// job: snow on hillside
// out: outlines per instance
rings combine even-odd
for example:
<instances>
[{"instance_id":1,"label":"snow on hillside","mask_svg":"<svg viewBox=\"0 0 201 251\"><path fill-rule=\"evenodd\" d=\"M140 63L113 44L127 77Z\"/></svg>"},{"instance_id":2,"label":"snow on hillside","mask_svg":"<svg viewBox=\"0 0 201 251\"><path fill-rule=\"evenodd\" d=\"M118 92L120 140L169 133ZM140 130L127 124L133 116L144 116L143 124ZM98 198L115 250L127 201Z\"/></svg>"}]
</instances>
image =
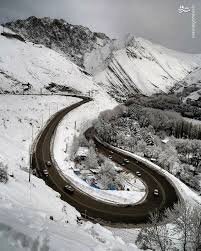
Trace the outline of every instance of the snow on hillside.
<instances>
[{"instance_id":1,"label":"snow on hillside","mask_svg":"<svg viewBox=\"0 0 201 251\"><path fill-rule=\"evenodd\" d=\"M196 71L191 72L188 76L181 81L177 83L177 84L174 89L177 92L183 92L183 96L185 97L184 101L188 99L186 98L189 98L193 100L198 100L201 96L201 69L200 67L195 70Z\"/></svg>"},{"instance_id":2,"label":"snow on hillside","mask_svg":"<svg viewBox=\"0 0 201 251\"><path fill-rule=\"evenodd\" d=\"M0 156L4 158L6 161L10 171L14 171L22 168L26 169L29 164L29 148L32 143L32 138L34 139L50 116L58 110L70 105L80 100L79 99L70 97L58 96L53 96L25 95L0 95L0 138L1 142L0 147Z\"/></svg>"},{"instance_id":3,"label":"snow on hillside","mask_svg":"<svg viewBox=\"0 0 201 251\"><path fill-rule=\"evenodd\" d=\"M176 83L182 80L198 67L201 66L201 54L194 55L177 52L155 44L141 38L127 37L121 41L114 40L110 41L103 47L97 48L85 54L84 61L84 66L86 70L94 75L94 78L98 85L93 82L91 77L83 73L81 69L63 56L53 50L38 44L27 43L14 39L9 39L1 35L0 40L0 92L22 92L22 84L31 83L32 89L28 92L38 92L45 86L53 83L70 87L72 92L76 90L84 93L93 89L109 93L116 97L128 96L132 93L140 92L148 95L158 92L166 92L172 88ZM10 32L7 28L6 31Z\"/></svg>"},{"instance_id":4,"label":"snow on hillside","mask_svg":"<svg viewBox=\"0 0 201 251\"><path fill-rule=\"evenodd\" d=\"M44 181L32 175L30 184L28 180L29 154L29 147L32 141L50 116L58 110L80 100L75 98L52 95L45 96L35 95L5 95L1 94L0 97L0 165L8 167L9 180L7 184L0 183L0 241L2 250L10 251L23 250L115 250L138 250L134 244L127 244L118 237L114 237L112 233L99 225L87 222L83 222L81 225L77 223L77 218L81 215L74 208L61 200L59 194L54 191L45 185ZM110 99L101 89L94 84L92 80L80 71L79 68L55 52L42 46L22 42L15 39L8 39L0 34L0 88L1 92L10 93L22 93L23 88L22 84L30 83L32 88L28 90L29 94L34 93L39 93L44 86L52 82L62 85L66 85L74 89L85 93L89 90L97 90L95 95L100 97L105 96L105 100ZM49 219L53 215L53 221Z\"/></svg>"},{"instance_id":5,"label":"snow on hillside","mask_svg":"<svg viewBox=\"0 0 201 251\"><path fill-rule=\"evenodd\" d=\"M77 216L80 216L78 212L73 208L59 199L59 195L46 186L44 182L36 177L32 177L31 183L28 183L26 173L20 170L13 179L12 177L7 184L0 184L0 236L1 250L11 251L46 250L56 250L60 251L65 250L73 250L77 251L84 250L108 250L120 250L124 251L138 250L136 246L132 244L126 244L118 237L114 237L112 233L99 225L88 222L84 222L81 224L77 224ZM53 220L50 220L50 216L53 216Z\"/></svg>"},{"instance_id":6,"label":"snow on hillside","mask_svg":"<svg viewBox=\"0 0 201 251\"><path fill-rule=\"evenodd\" d=\"M95 119L100 112L106 109L113 109L117 102L112 101L100 96L96 96L94 101L90 102L79 107L69 113L65 117L61 122L57 129L54 142L54 155L58 166L65 176L69 179L78 187L84 192L89 195L92 196L98 200L113 204L132 204L136 203L141 200L146 199L145 186L140 182L136 183L137 188L130 191L120 191L102 190L92 187L76 175L73 170L74 166L74 162L70 161L70 153L74 136L78 136L80 134L80 130L83 126L86 128L90 126L93 119ZM76 129L75 126L75 121L76 123Z\"/></svg>"},{"instance_id":7,"label":"snow on hillside","mask_svg":"<svg viewBox=\"0 0 201 251\"><path fill-rule=\"evenodd\" d=\"M54 83L68 87L86 94L87 90L99 90L100 88L94 84L91 78L83 73L80 68L55 51L41 45L37 45L27 42L26 43L15 39L8 38L0 34L0 92L22 93L23 89L23 85L30 84L32 88L27 92L32 93L39 93L44 86ZM4 29L8 32L11 30Z\"/></svg>"},{"instance_id":8,"label":"snow on hillside","mask_svg":"<svg viewBox=\"0 0 201 251\"><path fill-rule=\"evenodd\" d=\"M79 99L52 95L48 96L20 95L0 95L0 101L1 105L0 114L0 137L1 141L0 150L0 162L8 166L8 174L12 174L15 177L10 177L7 184L0 183L0 236L1 248L8 251L13 250L82 250L115 250L116 247L120 250L138 250L134 245L126 244L117 237L113 237L112 233L99 226L88 222L81 225L77 224L77 217L81 216L74 208L61 200L59 194L55 192L50 188L41 180L32 175L31 178L31 183L28 182L29 146L32 140L32 123L33 125L33 139L49 117L59 109L79 101ZM50 216L53 216L53 221L50 220Z\"/></svg>"},{"instance_id":9,"label":"snow on hillside","mask_svg":"<svg viewBox=\"0 0 201 251\"><path fill-rule=\"evenodd\" d=\"M84 56L86 52L91 52L95 48L99 48L107 44L111 39L104 34L97 32L92 32L89 28L79 25L73 25L68 23L62 19L54 19L49 17L39 18L32 16L24 20L17 20L4 25L21 35L24 39L38 44L42 44L47 47L52 48L60 53L64 55L77 65L83 67L83 62Z\"/></svg>"},{"instance_id":10,"label":"snow on hillside","mask_svg":"<svg viewBox=\"0 0 201 251\"><path fill-rule=\"evenodd\" d=\"M201 54L196 55L177 52L152 43L141 38L133 38L131 43L124 48L110 51L105 47L99 50L99 53L104 60L103 63L96 66L95 80L102 86L106 86L109 92L114 96L127 96L131 94L140 92L144 94L150 95L157 92L166 92L178 82L185 78L189 73L201 65ZM105 69L101 66L104 65Z\"/></svg>"}]
</instances>

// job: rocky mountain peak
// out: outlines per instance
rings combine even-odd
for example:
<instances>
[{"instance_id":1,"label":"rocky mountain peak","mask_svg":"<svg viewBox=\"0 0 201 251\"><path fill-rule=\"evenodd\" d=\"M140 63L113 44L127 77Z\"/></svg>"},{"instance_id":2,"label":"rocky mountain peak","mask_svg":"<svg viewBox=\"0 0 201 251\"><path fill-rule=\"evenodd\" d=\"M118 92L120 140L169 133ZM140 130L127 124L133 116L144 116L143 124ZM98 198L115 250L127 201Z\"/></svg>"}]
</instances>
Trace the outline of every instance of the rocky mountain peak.
<instances>
[{"instance_id":1,"label":"rocky mountain peak","mask_svg":"<svg viewBox=\"0 0 201 251\"><path fill-rule=\"evenodd\" d=\"M61 52L71 60L79 66L84 67L83 63L84 61L84 55L91 52L92 50L103 47L107 44L111 42L110 38L103 33L93 32L88 28L84 27L80 25L72 25L68 23L62 19L52 19L48 17L40 18L34 17L36 16L32 16L24 20L19 20L12 22L7 23L3 25L21 35L25 39L31 42L35 43L42 44L47 47L51 48L61 53Z\"/></svg>"}]
</instances>

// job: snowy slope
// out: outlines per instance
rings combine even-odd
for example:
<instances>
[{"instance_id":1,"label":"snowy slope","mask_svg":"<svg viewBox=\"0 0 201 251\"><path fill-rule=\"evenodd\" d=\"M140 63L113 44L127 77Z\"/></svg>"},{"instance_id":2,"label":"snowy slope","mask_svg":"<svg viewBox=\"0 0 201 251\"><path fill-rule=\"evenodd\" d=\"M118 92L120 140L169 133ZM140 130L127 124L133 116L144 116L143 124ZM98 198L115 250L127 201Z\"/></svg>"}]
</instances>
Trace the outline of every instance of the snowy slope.
<instances>
[{"instance_id":1,"label":"snowy slope","mask_svg":"<svg viewBox=\"0 0 201 251\"><path fill-rule=\"evenodd\" d=\"M126 244L118 237L114 237L112 233L99 225L86 222L82 224L77 224L77 217L80 214L73 208L59 199L59 195L46 186L43 181L35 177L32 178L32 182L28 184L26 173L19 171L12 180L11 178L8 184L0 184L0 241L1 245L0 250L5 251L27 251L52 250L56 251L73 250L77 251L84 250L98 250L102 251L117 250L125 251L138 250L134 244ZM53 221L49 219L53 215Z\"/></svg>"},{"instance_id":2,"label":"snowy slope","mask_svg":"<svg viewBox=\"0 0 201 251\"><path fill-rule=\"evenodd\" d=\"M86 250L117 250L138 250L134 245L126 244L119 237L114 237L112 233L99 225L86 222L81 225L77 224L77 217L80 217L79 212L69 205L61 200L59 194L55 192L45 184L43 180L31 175L31 183L28 182L29 150L29 146L32 140L32 124L33 126L33 139L49 117L59 109L79 101L79 99L75 98L50 95L49 96L31 95L0 95L0 102L1 106L0 113L0 166L4 165L8 167L8 175L12 174L15 177L10 177L7 184L0 183L0 241L2 250L10 251L23 250ZM53 216L53 221L50 220L50 216Z\"/></svg>"},{"instance_id":3,"label":"snowy slope","mask_svg":"<svg viewBox=\"0 0 201 251\"><path fill-rule=\"evenodd\" d=\"M8 175L13 175L14 177L9 176L9 180L7 184L0 183L0 237L1 249L6 251L17 250L112 250L138 250L135 245L126 244L118 237L114 237L112 233L99 225L85 222L81 225L77 224L77 217L81 216L76 210L66 203L60 200L59 195L46 185L41 179L31 176L31 183L28 182L29 148L32 141L32 136L35 137L48 118L59 109L78 101L80 99L51 95L47 96L35 95L4 95L0 94L0 166L8 166ZM28 93L39 93L44 86L52 82L62 85L65 85L84 93L90 90L97 90L95 96L102 111L106 104L115 105L115 102L99 87L95 85L91 78L82 73L77 66L73 64L57 53L42 46L35 46L30 43L26 43L13 39L9 39L0 35L0 88L1 92L12 93L22 93L23 88L22 84L29 82L32 86ZM54 220L50 220L50 216L53 216Z\"/></svg>"},{"instance_id":4,"label":"snowy slope","mask_svg":"<svg viewBox=\"0 0 201 251\"><path fill-rule=\"evenodd\" d=\"M0 92L22 93L22 85L31 84L32 88L28 92L35 93L39 93L41 89L53 82L59 85L63 85L81 92L85 93L89 90L100 90L100 88L93 83L91 77L87 76L81 72L80 68L55 51L41 45L35 45L28 42L24 43L16 39L10 39L4 36L0 35ZM7 28L6 31L10 32Z\"/></svg>"},{"instance_id":5,"label":"snowy slope","mask_svg":"<svg viewBox=\"0 0 201 251\"><path fill-rule=\"evenodd\" d=\"M128 46L120 49L117 47L112 51L105 47L105 49L99 50L99 59L102 54L103 63L99 62L94 71L96 81L102 86L106 86L110 93L116 96L126 96L132 93L136 93L138 92L149 95L158 92L166 92L178 82L185 78L189 73L201 65L201 54L195 55L187 54L174 51L152 43L141 38L133 38L130 43L127 42ZM91 69L89 63L90 59L93 59L93 55L88 55L87 61L89 70Z\"/></svg>"},{"instance_id":6,"label":"snowy slope","mask_svg":"<svg viewBox=\"0 0 201 251\"><path fill-rule=\"evenodd\" d=\"M43 45L49 48L52 48L58 52L64 55L77 65L83 67L83 62L84 56L86 52L90 52L96 48L100 48L109 42L110 38L105 35L105 34L97 32L92 32L89 28L79 25L73 25L69 23L62 19L55 19L48 17L40 18L32 16L24 20L18 20L4 24L7 28L11 29L22 36L22 37L28 41Z\"/></svg>"},{"instance_id":7,"label":"snowy slope","mask_svg":"<svg viewBox=\"0 0 201 251\"><path fill-rule=\"evenodd\" d=\"M183 92L183 96L185 97L184 101L185 100L188 98L192 99L193 100L198 100L201 96L201 68L199 68L197 69L191 73L185 78L181 81L177 83L177 84L174 88L175 91L178 92Z\"/></svg>"},{"instance_id":8,"label":"snowy slope","mask_svg":"<svg viewBox=\"0 0 201 251\"><path fill-rule=\"evenodd\" d=\"M5 160L9 168L9 170L14 172L20 168L25 169L29 166L29 148L32 143L32 141L43 127L45 123L48 119L53 113L57 112L57 109L61 109L74 103L80 100L79 99L70 97L54 96L43 96L35 95L37 96L27 95L0 95L0 138L1 142L0 147L0 156Z\"/></svg>"},{"instance_id":9,"label":"snowy slope","mask_svg":"<svg viewBox=\"0 0 201 251\"><path fill-rule=\"evenodd\" d=\"M167 92L177 83L181 81L197 68L201 66L201 54L195 55L177 52L155 44L141 38L136 38L129 36L120 41L116 40L108 41L103 47L95 48L91 51L84 54L84 66L87 72L89 72L94 76L94 80L99 84L99 88L92 80L92 78L84 74L80 68L60 54L42 45L33 44L28 42L24 43L15 39L10 39L0 36L0 91L9 91L9 86L12 86L12 91L22 91L21 83L25 84L29 82L32 86L32 92L39 92L41 88L53 82L60 85L64 85L85 93L89 90L97 89L109 92L113 96L117 97L127 96L133 93L139 92L149 95L158 92Z\"/></svg>"}]
</instances>

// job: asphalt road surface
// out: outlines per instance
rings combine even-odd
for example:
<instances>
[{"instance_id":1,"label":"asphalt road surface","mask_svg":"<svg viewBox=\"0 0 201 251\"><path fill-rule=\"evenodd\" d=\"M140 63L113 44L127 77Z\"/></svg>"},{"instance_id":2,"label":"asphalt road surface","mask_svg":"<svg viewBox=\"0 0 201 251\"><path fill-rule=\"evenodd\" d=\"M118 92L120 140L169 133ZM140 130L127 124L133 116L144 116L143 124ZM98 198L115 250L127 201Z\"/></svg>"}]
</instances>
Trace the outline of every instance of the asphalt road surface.
<instances>
[{"instance_id":1,"label":"asphalt road surface","mask_svg":"<svg viewBox=\"0 0 201 251\"><path fill-rule=\"evenodd\" d=\"M36 169L39 176L44 179L47 185L48 185L61 194L62 199L74 207L84 216L102 220L108 223L116 223L137 224L148 223L150 213L158 209L162 211L178 202L179 199L173 186L169 183L167 179L155 171L146 166L145 164L139 163L134 159L114 151L111 154L111 150L95 140L95 143L98 150L106 156L112 155L112 160L119 164L123 163L126 157L130 162L124 166L131 172L135 174L137 170L140 171L142 175L141 177L148 187L148 193L146 199L140 204L129 206L119 206L105 203L97 200L83 193L75 187L74 193L70 194L64 191L64 186L69 182L61 176L56 168L54 167L51 159L50 148L51 139L56 129L58 124L66 114L83 104L92 101L88 98L84 98L83 100L64 109L55 114L51 121L46 125L37 142L32 158L32 169ZM88 137L93 137L93 130L89 129L86 133ZM159 189L159 196L155 196L153 193L154 189ZM48 170L49 174L47 178L43 173L44 168ZM51 166L49 169L46 165L47 161L51 161Z\"/></svg>"}]
</instances>

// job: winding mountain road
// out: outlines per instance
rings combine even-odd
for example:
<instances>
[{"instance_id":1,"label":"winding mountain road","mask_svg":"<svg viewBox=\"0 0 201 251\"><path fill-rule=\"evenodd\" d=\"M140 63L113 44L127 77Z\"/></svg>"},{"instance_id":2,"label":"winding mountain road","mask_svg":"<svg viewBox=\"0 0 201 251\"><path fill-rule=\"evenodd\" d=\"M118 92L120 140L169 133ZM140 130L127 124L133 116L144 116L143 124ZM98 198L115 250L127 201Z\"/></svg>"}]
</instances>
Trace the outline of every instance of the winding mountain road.
<instances>
[{"instance_id":1,"label":"winding mountain road","mask_svg":"<svg viewBox=\"0 0 201 251\"><path fill-rule=\"evenodd\" d=\"M65 115L80 106L92 100L89 98L83 98L83 100L66 108L63 109L55 114L53 118L48 122L36 142L32 156L32 168L37 170L38 175L45 180L45 183L61 194L62 199L76 208L83 215L92 217L97 219L101 219L106 222L112 223L116 223L139 224L148 222L150 212L154 212L157 208L162 211L168 207L172 207L174 203L177 203L179 199L173 185L162 175L156 171L146 166L145 164L137 162L135 159L113 150L112 159L118 163L122 163L125 157L131 161L125 167L131 172L135 174L136 170L141 172L143 181L147 184L148 189L148 193L145 200L139 204L127 207L109 204L97 200L75 188L74 194L69 194L64 191L64 187L68 181L62 176L54 165L51 156L51 140L57 127L58 123L62 120ZM95 140L97 149L106 156L111 155L111 149L107 148L100 141ZM45 177L43 173L43 169L47 169L46 164L47 161L51 161L51 166L49 169L49 176ZM89 129L86 133L88 137L93 137L93 130ZM159 191L159 197L153 195L153 190L157 188Z\"/></svg>"}]
</instances>

